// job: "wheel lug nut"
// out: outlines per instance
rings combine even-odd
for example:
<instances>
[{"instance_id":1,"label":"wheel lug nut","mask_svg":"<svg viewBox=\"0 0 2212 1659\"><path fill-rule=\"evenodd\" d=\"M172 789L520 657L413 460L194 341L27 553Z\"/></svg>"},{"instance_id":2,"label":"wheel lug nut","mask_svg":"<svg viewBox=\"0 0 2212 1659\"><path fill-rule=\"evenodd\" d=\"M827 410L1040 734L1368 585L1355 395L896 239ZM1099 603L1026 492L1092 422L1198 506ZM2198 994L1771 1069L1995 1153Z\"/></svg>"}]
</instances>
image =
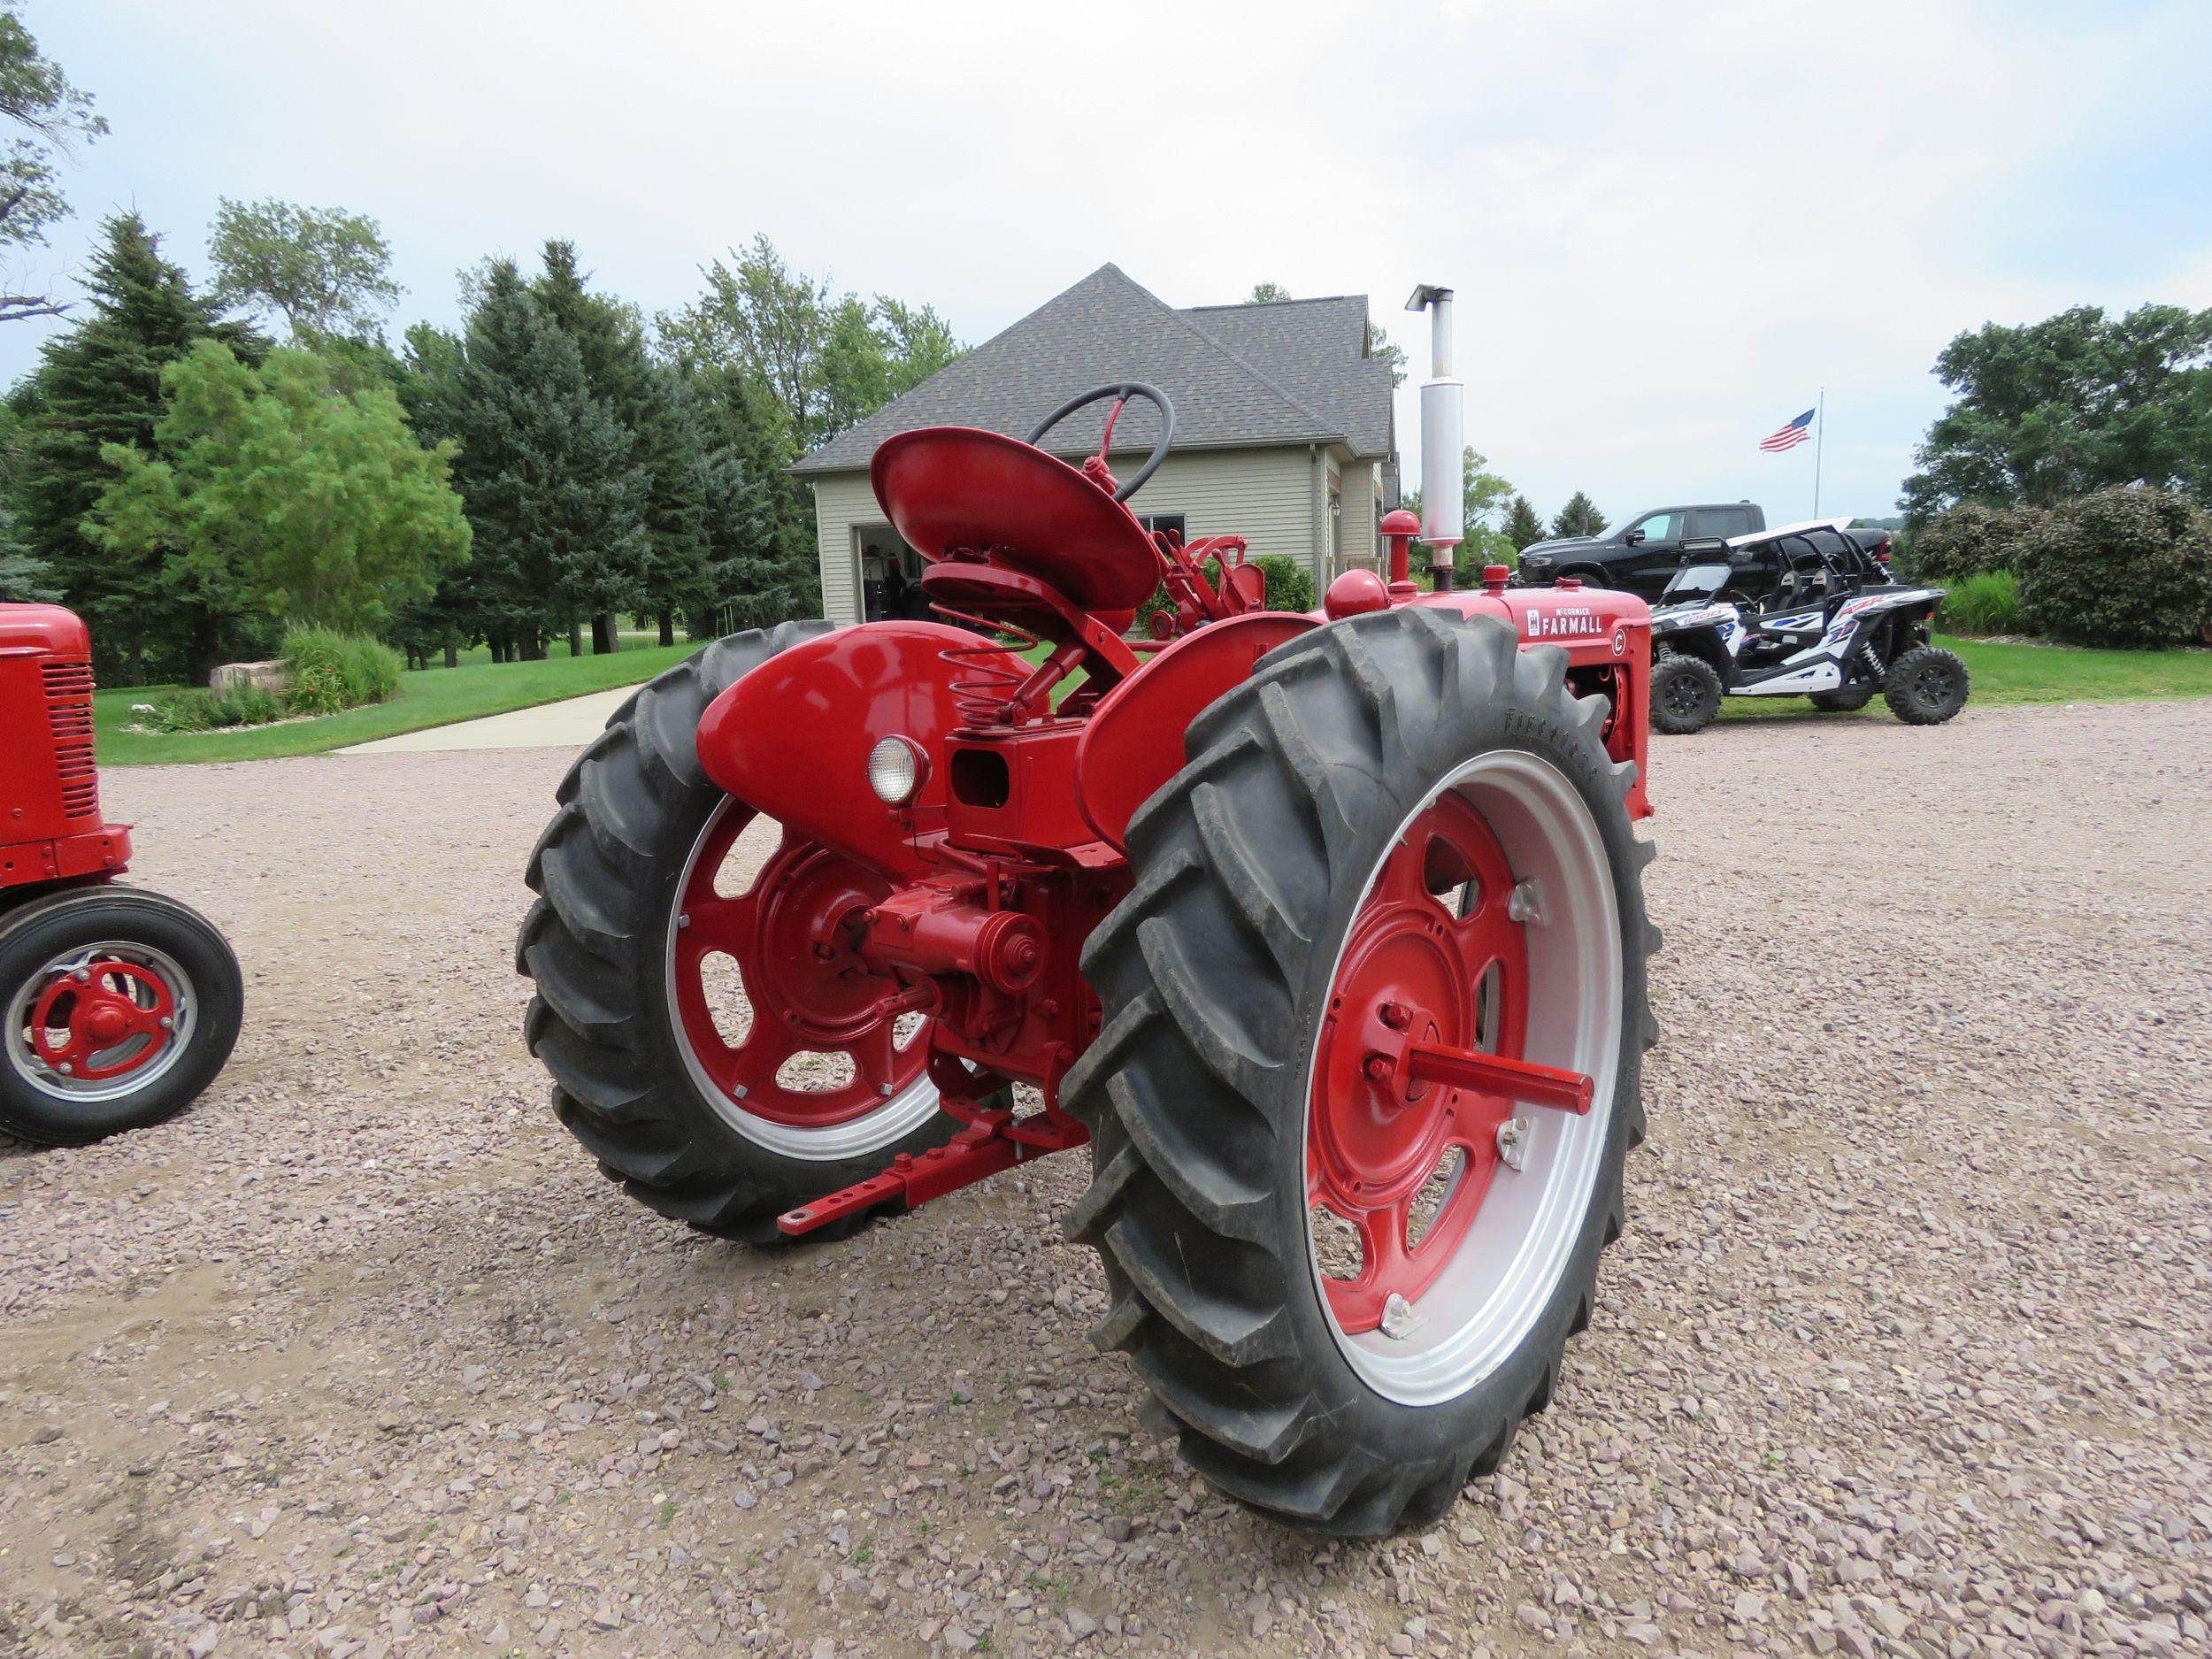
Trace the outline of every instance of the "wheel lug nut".
<instances>
[{"instance_id":1,"label":"wheel lug nut","mask_svg":"<svg viewBox=\"0 0 2212 1659\"><path fill-rule=\"evenodd\" d=\"M1394 1002L1386 1002L1380 1005L1379 1015L1384 1025L1394 1030L1404 1030L1411 1022L1411 1012L1403 1004Z\"/></svg>"},{"instance_id":2,"label":"wheel lug nut","mask_svg":"<svg viewBox=\"0 0 2212 1659\"><path fill-rule=\"evenodd\" d=\"M1386 1082L1389 1079L1393 1068L1388 1056L1375 1052L1367 1056L1363 1066L1363 1074L1371 1080L1378 1083Z\"/></svg>"}]
</instances>

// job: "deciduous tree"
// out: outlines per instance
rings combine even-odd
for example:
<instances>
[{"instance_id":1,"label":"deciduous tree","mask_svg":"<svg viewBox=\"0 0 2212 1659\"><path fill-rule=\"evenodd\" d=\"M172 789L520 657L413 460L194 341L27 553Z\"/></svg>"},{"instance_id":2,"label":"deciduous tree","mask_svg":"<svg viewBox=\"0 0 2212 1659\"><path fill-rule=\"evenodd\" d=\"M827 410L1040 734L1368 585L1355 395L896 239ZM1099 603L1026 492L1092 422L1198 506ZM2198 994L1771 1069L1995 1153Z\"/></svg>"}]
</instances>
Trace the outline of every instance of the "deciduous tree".
<instances>
[{"instance_id":1,"label":"deciduous tree","mask_svg":"<svg viewBox=\"0 0 2212 1659\"><path fill-rule=\"evenodd\" d=\"M2200 500L2212 499L2212 311L2150 303L2113 319L2097 306L2078 306L2037 323L2017 326L1992 324L1955 337L1939 357L1934 373L1956 399L1933 424L1916 454L1920 470L1906 480L1902 502L1914 526L1961 501L2047 508L2109 486L2135 483L2190 490Z\"/></svg>"},{"instance_id":2,"label":"deciduous tree","mask_svg":"<svg viewBox=\"0 0 2212 1659\"><path fill-rule=\"evenodd\" d=\"M211 296L220 305L243 311L272 310L284 319L295 343L310 344L323 337L352 334L381 338L382 319L403 291L388 275L390 253L376 219L338 209L317 209L272 199L249 204L219 197L219 213L211 229L209 251L215 274Z\"/></svg>"},{"instance_id":3,"label":"deciduous tree","mask_svg":"<svg viewBox=\"0 0 2212 1659\"><path fill-rule=\"evenodd\" d=\"M47 227L71 211L58 187L58 160L77 141L90 142L108 131L105 121L94 112L92 96L72 85L58 66L44 56L20 18L19 0L0 0L0 115L25 130L0 155L0 250L44 245ZM0 293L0 321L61 314L70 308L44 293Z\"/></svg>"},{"instance_id":4,"label":"deciduous tree","mask_svg":"<svg viewBox=\"0 0 2212 1659\"><path fill-rule=\"evenodd\" d=\"M470 529L447 477L450 446L426 449L414 440L391 390L339 391L329 365L311 351L275 349L257 366L242 362L225 344L204 338L163 372L165 405L153 455L129 445L110 445L104 457L116 472L89 515L88 534L115 557L160 564L163 580L196 611L227 620L309 621L350 633L378 633L398 605L431 592L439 572L467 557ZM195 679L213 665L194 663Z\"/></svg>"}]
</instances>

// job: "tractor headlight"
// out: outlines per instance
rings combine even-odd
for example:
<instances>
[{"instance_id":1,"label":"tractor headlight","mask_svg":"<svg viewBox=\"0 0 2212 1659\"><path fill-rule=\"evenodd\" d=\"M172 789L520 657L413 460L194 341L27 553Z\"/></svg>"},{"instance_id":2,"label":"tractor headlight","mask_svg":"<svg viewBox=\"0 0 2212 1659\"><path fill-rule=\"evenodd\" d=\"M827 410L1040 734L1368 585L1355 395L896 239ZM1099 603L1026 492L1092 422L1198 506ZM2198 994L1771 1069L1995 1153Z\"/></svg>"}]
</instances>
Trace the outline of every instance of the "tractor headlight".
<instances>
[{"instance_id":1,"label":"tractor headlight","mask_svg":"<svg viewBox=\"0 0 2212 1659\"><path fill-rule=\"evenodd\" d=\"M870 751L866 770L870 788L886 805L900 806L910 803L918 793L926 772L926 759L918 746L907 737L895 735L883 738Z\"/></svg>"}]
</instances>

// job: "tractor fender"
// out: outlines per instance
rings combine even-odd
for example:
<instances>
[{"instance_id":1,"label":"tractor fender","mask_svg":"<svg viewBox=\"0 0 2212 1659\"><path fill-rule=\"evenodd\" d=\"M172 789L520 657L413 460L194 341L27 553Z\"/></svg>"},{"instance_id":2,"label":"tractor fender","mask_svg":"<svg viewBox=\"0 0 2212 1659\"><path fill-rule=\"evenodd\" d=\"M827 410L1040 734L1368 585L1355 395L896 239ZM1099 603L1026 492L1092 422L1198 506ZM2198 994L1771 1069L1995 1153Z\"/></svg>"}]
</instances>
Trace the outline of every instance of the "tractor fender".
<instances>
[{"instance_id":1,"label":"tractor fender","mask_svg":"<svg viewBox=\"0 0 2212 1659\"><path fill-rule=\"evenodd\" d=\"M1261 656L1321 623L1314 615L1257 611L1210 624L1164 648L1102 699L1092 716L1078 752L1075 772L1077 802L1085 820L1102 840L1124 851L1127 825L1140 806L1185 764L1183 735L1202 710L1250 675Z\"/></svg>"},{"instance_id":2,"label":"tractor fender","mask_svg":"<svg viewBox=\"0 0 2212 1659\"><path fill-rule=\"evenodd\" d=\"M945 823L946 737L960 724L961 686L1017 685L1031 671L1025 661L969 630L928 621L896 621L847 626L780 652L731 685L708 706L697 731L700 765L716 786L782 825L796 837L815 840L895 879L913 879L932 869L916 849L916 837ZM895 807L879 799L866 780L869 751L889 735L909 739L926 759L915 797Z\"/></svg>"}]
</instances>

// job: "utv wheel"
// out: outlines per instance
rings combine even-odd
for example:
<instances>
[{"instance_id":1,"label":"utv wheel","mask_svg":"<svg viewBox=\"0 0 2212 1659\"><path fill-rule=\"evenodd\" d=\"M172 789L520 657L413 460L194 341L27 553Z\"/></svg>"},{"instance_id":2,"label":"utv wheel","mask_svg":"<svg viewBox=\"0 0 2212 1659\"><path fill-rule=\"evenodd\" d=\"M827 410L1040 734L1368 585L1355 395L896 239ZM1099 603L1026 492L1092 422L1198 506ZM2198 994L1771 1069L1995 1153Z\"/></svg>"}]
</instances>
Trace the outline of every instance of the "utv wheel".
<instances>
[{"instance_id":1,"label":"utv wheel","mask_svg":"<svg viewBox=\"0 0 2212 1659\"><path fill-rule=\"evenodd\" d=\"M1970 687L1967 665L1955 652L1931 646L1919 646L1901 655L1891 664L1884 682L1884 695L1893 715L1907 724L1919 726L1939 725L1955 716L1967 703Z\"/></svg>"},{"instance_id":2,"label":"utv wheel","mask_svg":"<svg viewBox=\"0 0 2212 1659\"><path fill-rule=\"evenodd\" d=\"M1191 726L1186 766L1130 826L1135 888L1086 946L1083 969L1103 1002L1104 1030L1069 1075L1063 1098L1094 1130L1094 1179L1066 1226L1102 1252L1112 1302L1093 1340L1125 1353L1179 1427L1183 1454L1221 1488L1269 1515L1336 1534L1368 1536L1436 1519L1471 1476L1496 1468L1523 1417L1552 1398L1567 1338L1589 1322L1600 1252L1620 1231L1622 1159L1641 1135L1640 1052L1655 1033L1645 1003L1643 864L1624 804L1633 767L1611 764L1596 739L1607 706L1568 694L1555 647L1521 652L1509 626L1409 607L1349 619L1286 644ZM1379 1079L1381 1050L1432 1041L1586 1073L1596 1085L1587 1114L1510 1102L1475 1089Z\"/></svg>"},{"instance_id":3,"label":"utv wheel","mask_svg":"<svg viewBox=\"0 0 2212 1659\"><path fill-rule=\"evenodd\" d=\"M1825 712L1851 713L1864 708L1872 699L1875 691L1870 687L1845 691L1815 693L1810 695L1809 700L1815 710Z\"/></svg>"},{"instance_id":4,"label":"utv wheel","mask_svg":"<svg viewBox=\"0 0 2212 1659\"><path fill-rule=\"evenodd\" d=\"M1716 670L1701 657L1662 648L1653 661L1649 693L1651 729L1668 735L1691 735L1705 728L1717 717L1724 694L1721 680Z\"/></svg>"},{"instance_id":5,"label":"utv wheel","mask_svg":"<svg viewBox=\"0 0 2212 1659\"><path fill-rule=\"evenodd\" d=\"M872 1004L888 986L841 951L826 958L815 948L819 916L874 902L886 890L880 879L818 844L790 840L762 851L757 876L742 885L737 841L757 814L706 779L695 749L700 717L720 692L774 653L830 631L829 623L806 622L725 638L653 680L618 711L558 787L559 810L532 855L526 879L540 895L521 927L517 968L536 982L525 1027L530 1047L553 1074L552 1104L562 1121L632 1195L664 1215L749 1243L780 1242L774 1217L800 1202L879 1172L894 1156L941 1144L956 1130L924 1072L926 1031L874 1016ZM845 1236L864 1223L858 1217L810 1236Z\"/></svg>"},{"instance_id":6,"label":"utv wheel","mask_svg":"<svg viewBox=\"0 0 2212 1659\"><path fill-rule=\"evenodd\" d=\"M242 1018L242 986L237 961L221 935L197 912L174 900L134 889L100 885L35 900L0 915L0 1010L4 1010L4 1064L0 1064L0 1131L42 1145L79 1145L163 1121L185 1109L212 1081L232 1052Z\"/></svg>"}]
</instances>

